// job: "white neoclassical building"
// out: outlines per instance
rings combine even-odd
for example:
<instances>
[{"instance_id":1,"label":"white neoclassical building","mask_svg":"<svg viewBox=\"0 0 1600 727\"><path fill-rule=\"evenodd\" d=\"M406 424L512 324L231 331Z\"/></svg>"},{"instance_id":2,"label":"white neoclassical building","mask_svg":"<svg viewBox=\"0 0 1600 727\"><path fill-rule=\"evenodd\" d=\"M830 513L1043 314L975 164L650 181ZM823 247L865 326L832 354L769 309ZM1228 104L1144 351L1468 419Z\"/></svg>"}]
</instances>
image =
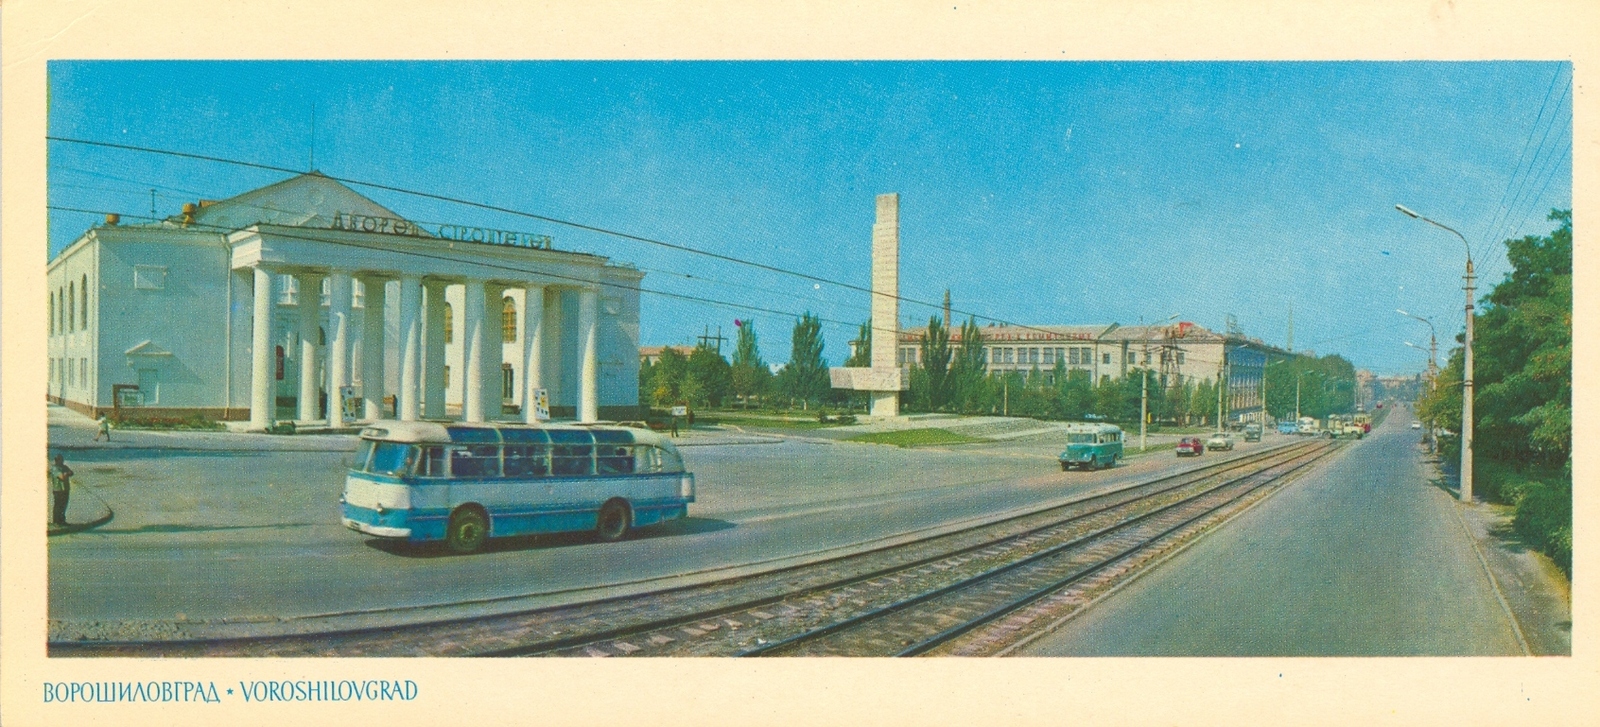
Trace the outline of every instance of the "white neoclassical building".
<instances>
[{"instance_id":1,"label":"white neoclassical building","mask_svg":"<svg viewBox=\"0 0 1600 727\"><path fill-rule=\"evenodd\" d=\"M70 244L48 264L49 400L92 414L113 411L124 417L193 415L250 422L257 430L283 419L340 426L357 419L533 419L532 391L546 390L554 417L586 420L634 418L637 408L640 271L596 255L551 249L549 237L509 231L412 222L315 171L222 201L185 205L184 213L154 223L122 225L114 216Z\"/></svg>"}]
</instances>

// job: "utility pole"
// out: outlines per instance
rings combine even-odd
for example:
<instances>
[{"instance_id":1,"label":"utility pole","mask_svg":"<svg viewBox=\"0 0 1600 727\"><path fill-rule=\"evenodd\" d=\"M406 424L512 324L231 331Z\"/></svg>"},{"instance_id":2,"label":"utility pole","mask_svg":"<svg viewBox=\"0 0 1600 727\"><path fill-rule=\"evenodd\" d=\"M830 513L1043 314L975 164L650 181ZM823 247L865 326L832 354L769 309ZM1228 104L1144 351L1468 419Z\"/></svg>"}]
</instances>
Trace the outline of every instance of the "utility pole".
<instances>
[{"instance_id":1,"label":"utility pole","mask_svg":"<svg viewBox=\"0 0 1600 727\"><path fill-rule=\"evenodd\" d=\"M1220 433L1224 431L1223 427L1224 407L1224 390L1227 385L1226 377L1227 359L1226 345L1224 344L1222 348L1222 355L1219 361L1219 369L1217 383L1218 394L1217 403L1217 432Z\"/></svg>"},{"instance_id":2,"label":"utility pole","mask_svg":"<svg viewBox=\"0 0 1600 727\"><path fill-rule=\"evenodd\" d=\"M1473 351L1475 274L1469 246L1469 256L1466 263L1465 286L1465 346L1464 353L1462 442L1460 484L1460 501L1469 503L1473 502L1473 472L1474 384L1474 362Z\"/></svg>"}]
</instances>

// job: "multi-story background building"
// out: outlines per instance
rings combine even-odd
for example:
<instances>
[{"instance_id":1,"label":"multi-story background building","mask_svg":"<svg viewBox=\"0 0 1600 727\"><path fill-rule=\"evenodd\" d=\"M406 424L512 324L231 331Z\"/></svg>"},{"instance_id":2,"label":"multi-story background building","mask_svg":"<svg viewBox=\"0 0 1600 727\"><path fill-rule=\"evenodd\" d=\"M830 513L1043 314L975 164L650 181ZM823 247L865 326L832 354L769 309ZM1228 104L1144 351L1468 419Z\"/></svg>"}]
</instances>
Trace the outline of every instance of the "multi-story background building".
<instances>
[{"instance_id":1,"label":"multi-story background building","mask_svg":"<svg viewBox=\"0 0 1600 727\"><path fill-rule=\"evenodd\" d=\"M1100 382L1123 377L1132 369L1150 370L1152 385L1170 387L1186 382L1226 380L1228 417L1234 420L1263 420L1263 368L1270 359L1288 357L1289 353L1240 334L1220 334L1187 321L1169 325L1149 326L1091 325L981 326L986 367L990 373L1029 372L1036 369L1049 380L1059 361L1067 371L1087 371L1093 381ZM897 361L905 369L920 363L921 343L928 333L926 327L901 329ZM951 348L961 345L961 328L950 329Z\"/></svg>"}]
</instances>

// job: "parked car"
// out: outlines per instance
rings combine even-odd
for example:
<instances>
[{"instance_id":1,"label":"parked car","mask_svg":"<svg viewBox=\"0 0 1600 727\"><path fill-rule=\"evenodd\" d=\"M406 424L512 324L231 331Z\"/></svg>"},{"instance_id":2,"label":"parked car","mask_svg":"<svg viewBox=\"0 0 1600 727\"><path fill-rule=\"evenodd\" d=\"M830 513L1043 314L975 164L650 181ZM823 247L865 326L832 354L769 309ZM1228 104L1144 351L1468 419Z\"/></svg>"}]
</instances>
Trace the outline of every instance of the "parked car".
<instances>
[{"instance_id":1,"label":"parked car","mask_svg":"<svg viewBox=\"0 0 1600 727\"><path fill-rule=\"evenodd\" d=\"M1234 441L1232 437L1225 433L1218 433L1213 435L1204 442L1204 447L1208 449L1215 450L1230 451L1234 449Z\"/></svg>"},{"instance_id":2,"label":"parked car","mask_svg":"<svg viewBox=\"0 0 1600 727\"><path fill-rule=\"evenodd\" d=\"M1283 421L1278 423L1277 430L1280 434L1292 435L1298 433L1298 424L1294 421Z\"/></svg>"},{"instance_id":3,"label":"parked car","mask_svg":"<svg viewBox=\"0 0 1600 727\"><path fill-rule=\"evenodd\" d=\"M1244 430L1244 440L1247 442L1261 442L1263 429L1261 424L1257 423L1250 423L1245 425Z\"/></svg>"},{"instance_id":4,"label":"parked car","mask_svg":"<svg viewBox=\"0 0 1600 727\"><path fill-rule=\"evenodd\" d=\"M1202 455L1205 450L1205 444L1197 437L1182 437L1176 446L1176 452L1177 456L1182 456L1191 455L1195 456Z\"/></svg>"}]
</instances>

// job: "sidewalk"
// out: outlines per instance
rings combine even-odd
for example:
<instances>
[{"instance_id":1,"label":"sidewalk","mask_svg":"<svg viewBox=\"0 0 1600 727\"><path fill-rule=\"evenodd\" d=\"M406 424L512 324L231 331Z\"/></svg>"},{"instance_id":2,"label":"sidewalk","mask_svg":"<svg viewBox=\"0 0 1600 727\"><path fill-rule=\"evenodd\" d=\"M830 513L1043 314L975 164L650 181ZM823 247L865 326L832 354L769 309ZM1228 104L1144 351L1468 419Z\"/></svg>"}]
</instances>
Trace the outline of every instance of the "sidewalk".
<instances>
[{"instance_id":1,"label":"sidewalk","mask_svg":"<svg viewBox=\"0 0 1600 727\"><path fill-rule=\"evenodd\" d=\"M1513 507L1480 502L1465 504L1456 499L1455 506L1462 525L1474 541L1480 558L1490 574L1505 606L1513 616L1530 653L1535 656L1571 656L1572 650L1571 583L1549 558L1524 544L1512 528ZM1423 454L1424 458L1434 469L1440 479L1436 483L1454 498L1459 498L1458 480L1454 474L1445 475L1439 468L1439 461L1433 455Z\"/></svg>"}]
</instances>

